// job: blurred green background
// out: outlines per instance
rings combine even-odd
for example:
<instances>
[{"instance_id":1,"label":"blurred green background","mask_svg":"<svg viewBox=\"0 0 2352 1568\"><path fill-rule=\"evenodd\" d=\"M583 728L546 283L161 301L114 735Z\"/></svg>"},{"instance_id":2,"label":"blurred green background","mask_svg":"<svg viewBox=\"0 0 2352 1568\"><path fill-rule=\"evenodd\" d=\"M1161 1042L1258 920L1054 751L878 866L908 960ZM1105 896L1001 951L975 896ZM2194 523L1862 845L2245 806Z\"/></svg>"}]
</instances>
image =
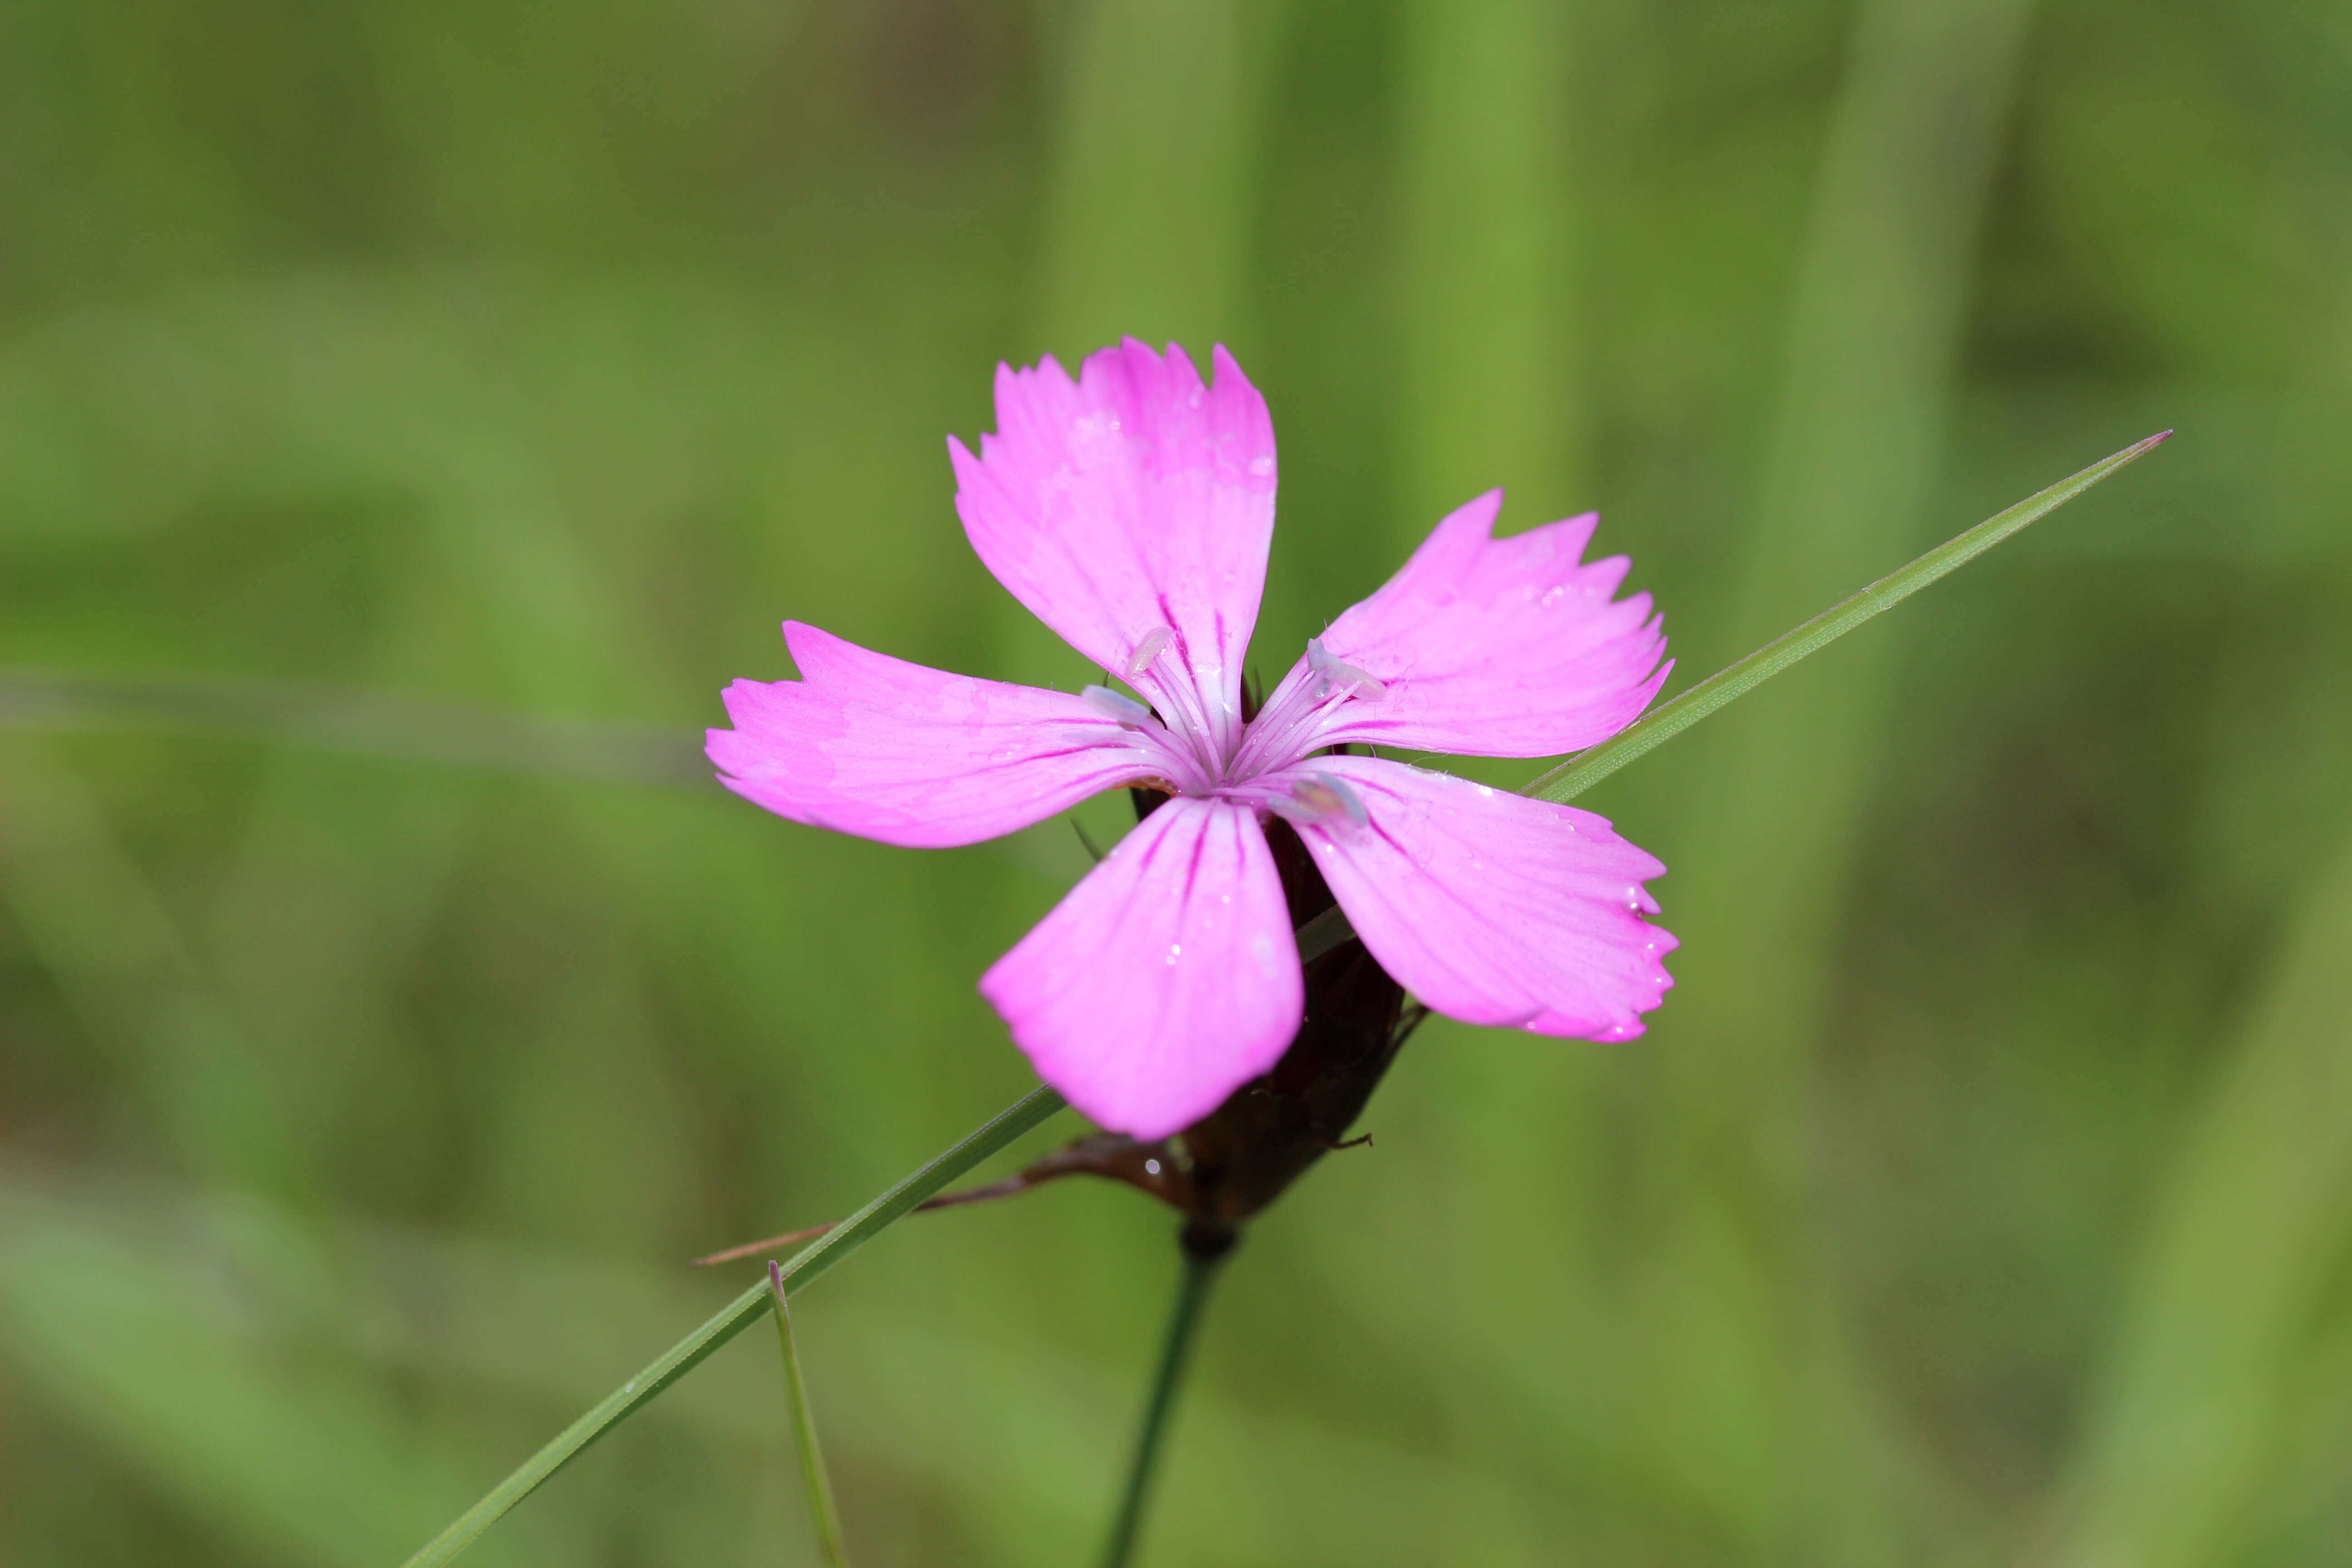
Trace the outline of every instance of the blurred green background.
<instances>
[{"instance_id":1,"label":"blurred green background","mask_svg":"<svg viewBox=\"0 0 2352 1568\"><path fill-rule=\"evenodd\" d=\"M2158 427L2182 434L2157 456L1587 797L1663 858L1678 985L1644 1040L1611 1047L1431 1025L1370 1107L1376 1147L1331 1158L1253 1230L1214 1306L1145 1553L1157 1564L2295 1564L2352 1560L2352 10L2340 0L591 0L588 4L34 0L0 9L0 1558L11 1564L390 1564L748 1279L681 1268L700 1250L845 1212L1018 1094L1030 1079L971 983L1083 868L1066 824L956 853L902 852L788 826L667 765L734 676L782 677L784 615L932 665L1072 685L1087 677L989 581L960 538L942 437L990 427L990 369L1137 335L1232 346L1271 401L1286 469L1260 668L1384 578L1444 508L1500 483L1513 527L1596 506L1694 679L1996 509ZM1076 1564L1097 1552L1175 1272L1171 1218L1126 1191L1076 1184L894 1229L795 1310L858 1563ZM656 1565L808 1563L773 1347L749 1334L523 1506L467 1562ZM198 683L120 710L58 674ZM289 684L304 741L234 734Z\"/></svg>"}]
</instances>

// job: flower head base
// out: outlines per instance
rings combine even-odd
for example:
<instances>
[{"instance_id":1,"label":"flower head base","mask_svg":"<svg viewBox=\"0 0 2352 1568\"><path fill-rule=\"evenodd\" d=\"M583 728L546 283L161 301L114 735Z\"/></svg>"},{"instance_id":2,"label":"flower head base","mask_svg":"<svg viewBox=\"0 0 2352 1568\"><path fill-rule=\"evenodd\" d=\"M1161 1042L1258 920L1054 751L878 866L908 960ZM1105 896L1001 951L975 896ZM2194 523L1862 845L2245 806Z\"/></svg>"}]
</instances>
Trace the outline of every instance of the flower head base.
<instances>
[{"instance_id":1,"label":"flower head base","mask_svg":"<svg viewBox=\"0 0 2352 1568\"><path fill-rule=\"evenodd\" d=\"M1434 1010L1471 1021L1591 1038L1629 1038L1671 983L1658 960L1674 946L1641 884L1664 868L1593 816L1369 755L1357 747L1534 758L1591 746L1636 718L1664 681L1663 638L1645 595L1612 600L1627 563L1580 561L1596 520L1588 515L1496 541L1496 491L1449 515L1388 584L1337 618L1245 721L1240 671L1259 603L1274 521L1275 448L1264 402L1221 348L1208 385L1178 349L1162 355L1132 340L1090 357L1075 381L1052 361L997 374L998 430L973 453L951 438L958 507L974 550L1009 591L1088 659L1123 677L1142 700L1095 685L1073 695L949 675L875 654L795 622L783 629L801 679L730 687L731 729L710 731L709 752L728 787L791 819L916 847L969 844L1038 822L1103 789L1148 783L1170 795L980 983L1042 1075L1104 1126L1153 1140L1195 1121L1284 1055L1306 1006L1292 919L1265 825L1286 823L1377 963Z\"/></svg>"}]
</instances>

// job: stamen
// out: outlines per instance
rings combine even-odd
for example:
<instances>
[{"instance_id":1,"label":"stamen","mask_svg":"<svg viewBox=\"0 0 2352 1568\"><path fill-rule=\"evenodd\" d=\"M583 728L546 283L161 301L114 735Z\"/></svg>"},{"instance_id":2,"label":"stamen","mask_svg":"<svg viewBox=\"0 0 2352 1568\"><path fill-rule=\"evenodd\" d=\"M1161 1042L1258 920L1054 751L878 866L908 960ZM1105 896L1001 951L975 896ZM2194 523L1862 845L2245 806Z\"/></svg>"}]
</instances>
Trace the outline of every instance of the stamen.
<instances>
[{"instance_id":1,"label":"stamen","mask_svg":"<svg viewBox=\"0 0 2352 1568\"><path fill-rule=\"evenodd\" d=\"M1297 825L1321 824L1336 815L1344 815L1359 827L1368 825L1369 815L1359 795L1344 779L1327 773L1317 773L1293 785L1291 800L1273 802L1273 811Z\"/></svg>"},{"instance_id":2,"label":"stamen","mask_svg":"<svg viewBox=\"0 0 2352 1568\"><path fill-rule=\"evenodd\" d=\"M1171 627L1160 626L1149 632L1138 644L1124 671L1125 675L1131 679L1146 670L1173 639L1174 634Z\"/></svg>"},{"instance_id":3,"label":"stamen","mask_svg":"<svg viewBox=\"0 0 2352 1568\"><path fill-rule=\"evenodd\" d=\"M1089 684L1079 694L1086 704L1100 715L1130 729L1157 728L1150 710L1146 705L1102 686Z\"/></svg>"},{"instance_id":4,"label":"stamen","mask_svg":"<svg viewBox=\"0 0 2352 1568\"><path fill-rule=\"evenodd\" d=\"M1385 695L1386 684L1367 672L1336 658L1324 647L1319 638L1308 640L1307 650L1309 666L1321 677L1317 694L1318 698L1328 696L1335 686L1354 698L1376 699Z\"/></svg>"}]
</instances>

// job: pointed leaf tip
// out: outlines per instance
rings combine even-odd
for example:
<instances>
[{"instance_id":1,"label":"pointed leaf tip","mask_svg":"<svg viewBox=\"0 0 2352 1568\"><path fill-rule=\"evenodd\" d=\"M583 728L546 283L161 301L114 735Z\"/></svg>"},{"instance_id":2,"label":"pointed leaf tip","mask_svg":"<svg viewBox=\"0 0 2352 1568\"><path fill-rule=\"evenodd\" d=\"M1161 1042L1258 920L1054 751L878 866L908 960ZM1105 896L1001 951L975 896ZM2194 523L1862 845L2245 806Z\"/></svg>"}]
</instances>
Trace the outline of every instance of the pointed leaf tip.
<instances>
[{"instance_id":1,"label":"pointed leaf tip","mask_svg":"<svg viewBox=\"0 0 2352 1568\"><path fill-rule=\"evenodd\" d=\"M1600 744L1565 761L1530 783L1522 793L1554 801L1567 801L1667 739L2042 517L2169 438L2174 432L2168 429L2145 438L2032 495L1955 537L1668 701Z\"/></svg>"}]
</instances>

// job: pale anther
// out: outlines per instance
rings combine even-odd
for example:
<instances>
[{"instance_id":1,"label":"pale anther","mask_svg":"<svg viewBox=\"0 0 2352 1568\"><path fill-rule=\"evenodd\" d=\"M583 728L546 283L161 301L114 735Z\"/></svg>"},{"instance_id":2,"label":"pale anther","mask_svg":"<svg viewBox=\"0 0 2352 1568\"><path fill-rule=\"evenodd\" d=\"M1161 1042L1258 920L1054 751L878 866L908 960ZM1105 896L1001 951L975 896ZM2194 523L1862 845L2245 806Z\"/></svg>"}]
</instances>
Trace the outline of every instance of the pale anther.
<instances>
[{"instance_id":1,"label":"pale anther","mask_svg":"<svg viewBox=\"0 0 2352 1568\"><path fill-rule=\"evenodd\" d=\"M1124 672L1129 679L1143 673L1168 646L1175 635L1171 627L1160 626L1147 633L1137 645Z\"/></svg>"},{"instance_id":2,"label":"pale anther","mask_svg":"<svg viewBox=\"0 0 2352 1568\"><path fill-rule=\"evenodd\" d=\"M1155 722L1150 710L1144 704L1100 685L1087 685L1080 693L1082 700L1096 712L1128 728L1144 728Z\"/></svg>"},{"instance_id":3,"label":"pale anther","mask_svg":"<svg viewBox=\"0 0 2352 1568\"><path fill-rule=\"evenodd\" d=\"M1317 694L1318 698L1328 695L1335 686L1357 698L1376 699L1385 695L1385 684L1367 672L1331 655L1318 638L1308 640L1307 650L1309 667L1321 677Z\"/></svg>"},{"instance_id":4,"label":"pale anther","mask_svg":"<svg viewBox=\"0 0 2352 1568\"><path fill-rule=\"evenodd\" d=\"M1368 824L1368 814L1359 795L1344 779L1327 773L1317 773L1293 785L1291 801L1274 803L1273 809L1286 819L1300 824L1318 823L1342 814L1359 827Z\"/></svg>"}]
</instances>

